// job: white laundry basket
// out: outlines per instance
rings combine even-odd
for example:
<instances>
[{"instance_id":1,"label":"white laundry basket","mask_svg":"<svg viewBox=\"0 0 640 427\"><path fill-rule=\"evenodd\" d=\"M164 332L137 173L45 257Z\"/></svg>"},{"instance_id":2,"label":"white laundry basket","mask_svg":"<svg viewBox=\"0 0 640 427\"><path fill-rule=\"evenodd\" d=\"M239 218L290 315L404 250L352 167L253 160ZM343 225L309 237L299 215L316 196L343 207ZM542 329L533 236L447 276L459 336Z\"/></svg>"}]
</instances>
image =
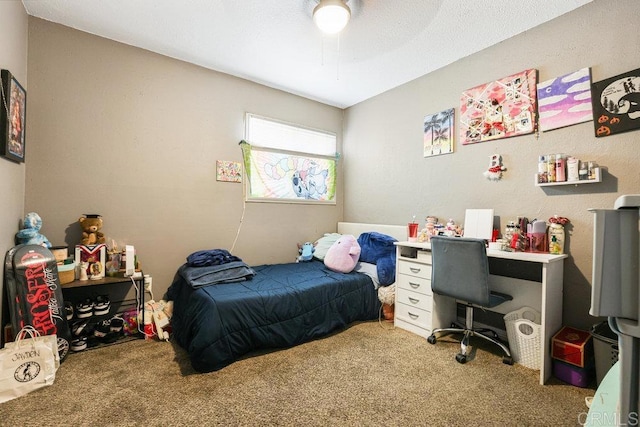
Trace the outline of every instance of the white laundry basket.
<instances>
[{"instance_id":1,"label":"white laundry basket","mask_svg":"<svg viewBox=\"0 0 640 427\"><path fill-rule=\"evenodd\" d=\"M529 307L523 307L518 310L508 313L504 317L511 354L515 362L529 368L538 370L540 369L541 351L542 346L541 339L541 314L536 310Z\"/></svg>"}]
</instances>

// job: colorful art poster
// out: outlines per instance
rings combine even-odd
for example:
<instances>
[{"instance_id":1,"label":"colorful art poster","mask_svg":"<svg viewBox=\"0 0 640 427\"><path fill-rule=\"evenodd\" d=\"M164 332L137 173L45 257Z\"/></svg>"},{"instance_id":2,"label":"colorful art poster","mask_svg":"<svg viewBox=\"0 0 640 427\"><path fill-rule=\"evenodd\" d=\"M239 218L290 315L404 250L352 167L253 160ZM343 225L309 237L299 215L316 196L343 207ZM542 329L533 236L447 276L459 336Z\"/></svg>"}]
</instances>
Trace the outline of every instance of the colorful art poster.
<instances>
[{"instance_id":1,"label":"colorful art poster","mask_svg":"<svg viewBox=\"0 0 640 427\"><path fill-rule=\"evenodd\" d=\"M226 161L216 160L216 180L219 181L230 182L234 182L238 183L242 181L242 171L240 162Z\"/></svg>"},{"instance_id":2,"label":"colorful art poster","mask_svg":"<svg viewBox=\"0 0 640 427\"><path fill-rule=\"evenodd\" d=\"M640 128L640 68L592 84L592 101L595 133L595 137L603 137Z\"/></svg>"},{"instance_id":3,"label":"colorful art poster","mask_svg":"<svg viewBox=\"0 0 640 427\"><path fill-rule=\"evenodd\" d=\"M539 122L540 128L543 132L593 120L591 96L591 81L590 68L586 67L572 73L539 83L537 87Z\"/></svg>"},{"instance_id":4,"label":"colorful art poster","mask_svg":"<svg viewBox=\"0 0 640 427\"><path fill-rule=\"evenodd\" d=\"M437 155L453 153L454 143L454 122L455 110L453 108L434 114L425 116L424 123L424 135L423 139L424 157L436 156Z\"/></svg>"},{"instance_id":5,"label":"colorful art poster","mask_svg":"<svg viewBox=\"0 0 640 427\"><path fill-rule=\"evenodd\" d=\"M483 84L463 92L461 97L460 118L460 135L463 145L533 133L536 129L536 94L537 70L529 69L504 78Z\"/></svg>"},{"instance_id":6,"label":"colorful art poster","mask_svg":"<svg viewBox=\"0 0 640 427\"><path fill-rule=\"evenodd\" d=\"M301 153L297 155L251 146L247 143L241 144L247 177L247 200L336 204L336 162L335 158L305 155Z\"/></svg>"}]
</instances>

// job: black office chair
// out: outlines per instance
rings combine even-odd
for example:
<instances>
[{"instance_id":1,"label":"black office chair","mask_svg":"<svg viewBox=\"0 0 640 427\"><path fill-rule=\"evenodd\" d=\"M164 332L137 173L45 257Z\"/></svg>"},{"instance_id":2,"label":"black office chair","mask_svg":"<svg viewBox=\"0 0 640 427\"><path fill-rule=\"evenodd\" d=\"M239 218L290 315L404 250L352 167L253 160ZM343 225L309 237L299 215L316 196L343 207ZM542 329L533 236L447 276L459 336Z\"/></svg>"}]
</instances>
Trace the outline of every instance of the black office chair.
<instances>
[{"instance_id":1,"label":"black office chair","mask_svg":"<svg viewBox=\"0 0 640 427\"><path fill-rule=\"evenodd\" d=\"M461 351L456 356L456 360L460 363L467 363L467 349L470 337L475 336L480 337L499 346L504 351L503 363L511 365L514 363L509 348L502 343L495 332L489 329L473 329L473 311L474 305L487 308L492 308L504 302L512 300L510 295L490 291L488 282L489 274L488 260L486 252L485 241L481 239L434 236L431 240L432 266L431 286L434 293L464 301L466 305L466 323L464 327L453 323L450 328L435 328L427 339L430 344L436 344L436 333L464 333L461 343ZM490 331L492 336L487 335Z\"/></svg>"}]
</instances>

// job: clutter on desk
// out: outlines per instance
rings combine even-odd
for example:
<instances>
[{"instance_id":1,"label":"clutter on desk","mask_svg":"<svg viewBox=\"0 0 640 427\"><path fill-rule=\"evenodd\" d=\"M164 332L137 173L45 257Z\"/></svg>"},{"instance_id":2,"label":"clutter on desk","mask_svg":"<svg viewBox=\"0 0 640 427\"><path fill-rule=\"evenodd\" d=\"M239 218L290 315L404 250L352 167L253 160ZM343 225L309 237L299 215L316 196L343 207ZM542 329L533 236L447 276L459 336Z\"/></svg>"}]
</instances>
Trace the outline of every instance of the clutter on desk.
<instances>
[{"instance_id":1,"label":"clutter on desk","mask_svg":"<svg viewBox=\"0 0 640 427\"><path fill-rule=\"evenodd\" d=\"M565 226L570 222L568 218L553 214L547 221L538 219L529 220L525 217L518 217L514 220L509 220L500 237L500 230L494 229L488 246L490 250L515 251L524 252L547 253L558 255L565 253ZM453 218L449 218L444 225L434 216L426 216L425 225L417 234L417 242L424 243L430 241L431 236L439 235L452 236L464 236L464 231L461 225L457 224ZM419 227L415 220L409 224L409 241L415 241L412 227Z\"/></svg>"},{"instance_id":2,"label":"clutter on desk","mask_svg":"<svg viewBox=\"0 0 640 427\"><path fill-rule=\"evenodd\" d=\"M450 217L445 224L440 223L437 217L433 216L427 216L425 220L425 226L418 234L417 241L421 243L425 242L429 242L431 236L440 235L444 235L452 237L457 236L462 236L463 232L463 228Z\"/></svg>"},{"instance_id":3,"label":"clutter on desk","mask_svg":"<svg viewBox=\"0 0 640 427\"><path fill-rule=\"evenodd\" d=\"M597 163L593 161L581 161L575 157L560 153L558 154L547 154L539 156L537 179L538 183L571 182L585 180L596 180L596 173Z\"/></svg>"},{"instance_id":4,"label":"clutter on desk","mask_svg":"<svg viewBox=\"0 0 640 427\"><path fill-rule=\"evenodd\" d=\"M535 219L530 221L525 217L520 217L515 221L510 221L506 224L502 239L495 239L500 245L492 245L489 249L496 249L500 246L501 250L546 253L559 255L564 253L565 232L564 228L570 219L555 215L547 221Z\"/></svg>"}]
</instances>

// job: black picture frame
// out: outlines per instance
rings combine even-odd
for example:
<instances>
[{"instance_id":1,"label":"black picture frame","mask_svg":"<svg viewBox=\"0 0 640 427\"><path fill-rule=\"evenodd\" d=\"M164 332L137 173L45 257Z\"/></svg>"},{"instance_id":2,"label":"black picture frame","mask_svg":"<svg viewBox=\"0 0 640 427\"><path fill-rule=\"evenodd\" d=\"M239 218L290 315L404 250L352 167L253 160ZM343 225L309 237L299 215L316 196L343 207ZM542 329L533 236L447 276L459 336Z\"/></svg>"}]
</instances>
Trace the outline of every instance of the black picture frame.
<instances>
[{"instance_id":1,"label":"black picture frame","mask_svg":"<svg viewBox=\"0 0 640 427\"><path fill-rule=\"evenodd\" d=\"M25 127L26 123L26 91L8 70L0 70L1 81L0 92L0 155L12 161L20 163L25 161L26 131Z\"/></svg>"},{"instance_id":2,"label":"black picture frame","mask_svg":"<svg viewBox=\"0 0 640 427\"><path fill-rule=\"evenodd\" d=\"M640 123L637 105L640 100L640 68L596 82L591 84L593 117L595 137L599 138L634 130L640 130Z\"/></svg>"}]
</instances>

